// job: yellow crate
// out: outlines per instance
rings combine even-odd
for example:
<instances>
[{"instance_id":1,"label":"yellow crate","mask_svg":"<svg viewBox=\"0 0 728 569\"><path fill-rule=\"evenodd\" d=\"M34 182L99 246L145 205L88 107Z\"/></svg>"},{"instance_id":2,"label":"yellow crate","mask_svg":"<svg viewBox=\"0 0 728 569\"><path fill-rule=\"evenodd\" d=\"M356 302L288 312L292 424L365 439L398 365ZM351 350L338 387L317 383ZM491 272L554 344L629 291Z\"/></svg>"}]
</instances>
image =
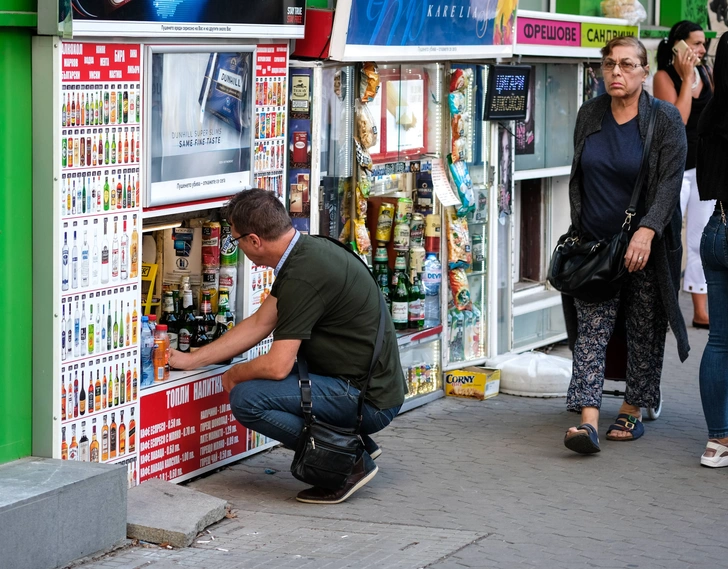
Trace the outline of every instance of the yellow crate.
<instances>
[{"instance_id":1,"label":"yellow crate","mask_svg":"<svg viewBox=\"0 0 728 569\"><path fill-rule=\"evenodd\" d=\"M475 366L471 366L463 369L450 371L445 373L445 394L449 396L461 397L482 400L495 396L499 393L500 375L500 370Z\"/></svg>"}]
</instances>

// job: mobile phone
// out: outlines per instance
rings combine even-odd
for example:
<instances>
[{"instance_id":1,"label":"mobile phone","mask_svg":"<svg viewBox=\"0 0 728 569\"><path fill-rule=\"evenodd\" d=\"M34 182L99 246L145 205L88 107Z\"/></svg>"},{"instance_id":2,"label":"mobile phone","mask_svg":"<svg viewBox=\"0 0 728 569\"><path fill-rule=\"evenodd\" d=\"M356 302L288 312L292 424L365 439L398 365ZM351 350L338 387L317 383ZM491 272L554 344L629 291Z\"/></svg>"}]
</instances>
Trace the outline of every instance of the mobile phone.
<instances>
[{"instance_id":1,"label":"mobile phone","mask_svg":"<svg viewBox=\"0 0 728 569\"><path fill-rule=\"evenodd\" d=\"M674 54L680 56L686 51L691 49L684 40L681 40L673 46L672 50ZM696 65L700 64L699 60Z\"/></svg>"}]
</instances>

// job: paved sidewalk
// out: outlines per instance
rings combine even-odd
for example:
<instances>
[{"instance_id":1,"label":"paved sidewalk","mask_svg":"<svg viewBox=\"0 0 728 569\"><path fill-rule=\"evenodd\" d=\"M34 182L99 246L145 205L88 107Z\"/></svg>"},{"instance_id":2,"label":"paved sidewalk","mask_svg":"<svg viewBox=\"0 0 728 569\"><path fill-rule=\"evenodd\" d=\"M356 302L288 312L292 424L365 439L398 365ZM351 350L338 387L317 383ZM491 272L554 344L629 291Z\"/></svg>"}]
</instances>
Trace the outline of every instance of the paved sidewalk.
<instances>
[{"instance_id":1,"label":"paved sidewalk","mask_svg":"<svg viewBox=\"0 0 728 569\"><path fill-rule=\"evenodd\" d=\"M303 486L287 473L292 454L279 448L257 455L188 485L229 501L237 517L217 523L191 547L180 551L134 545L78 566L84 569L191 568L203 569L294 568L431 568L438 569L535 567L544 568L716 568L728 566L725 509L728 499L728 470L701 468L698 463L707 435L699 398L697 372L708 332L690 328L691 356L684 365L678 360L674 339L669 333L663 378L664 405L660 419L646 423L646 436L635 442L607 442L603 434L618 412L619 399L605 396L600 427L602 453L585 457L567 451L561 442L566 428L577 422L578 416L565 411L564 399L531 399L500 395L484 402L445 398L402 415L376 438L383 450L376 478L346 503L333 506L304 505L293 498ZM686 294L680 299L686 316L692 315Z\"/></svg>"}]
</instances>

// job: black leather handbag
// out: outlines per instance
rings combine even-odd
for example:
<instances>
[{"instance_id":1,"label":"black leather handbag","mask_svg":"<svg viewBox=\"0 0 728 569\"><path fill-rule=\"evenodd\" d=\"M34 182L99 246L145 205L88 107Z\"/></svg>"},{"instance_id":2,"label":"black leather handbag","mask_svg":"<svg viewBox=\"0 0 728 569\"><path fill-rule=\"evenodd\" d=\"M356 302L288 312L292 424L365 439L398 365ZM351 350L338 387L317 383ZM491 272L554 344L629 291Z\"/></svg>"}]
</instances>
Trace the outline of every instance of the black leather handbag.
<instances>
[{"instance_id":1,"label":"black leather handbag","mask_svg":"<svg viewBox=\"0 0 728 569\"><path fill-rule=\"evenodd\" d=\"M603 302L615 297L620 291L627 273L624 258L629 245L631 221L637 210L637 204L645 180L648 167L647 161L653 136L654 127L659 101L653 98L648 128L639 171L624 222L620 231L610 239L598 240L586 239L572 226L568 232L560 237L551 258L548 274L548 282L557 290L585 302L594 303Z\"/></svg>"}]
</instances>

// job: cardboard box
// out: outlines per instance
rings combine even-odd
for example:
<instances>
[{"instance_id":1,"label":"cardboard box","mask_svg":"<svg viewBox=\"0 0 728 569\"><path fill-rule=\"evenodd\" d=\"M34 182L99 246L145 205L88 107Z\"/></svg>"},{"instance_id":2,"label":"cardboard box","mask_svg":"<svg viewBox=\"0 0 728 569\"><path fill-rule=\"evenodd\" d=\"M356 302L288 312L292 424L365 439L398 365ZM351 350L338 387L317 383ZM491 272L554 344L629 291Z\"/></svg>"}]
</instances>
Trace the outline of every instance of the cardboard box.
<instances>
[{"instance_id":1,"label":"cardboard box","mask_svg":"<svg viewBox=\"0 0 728 569\"><path fill-rule=\"evenodd\" d=\"M445 395L450 396L461 397L482 400L495 396L499 393L500 377L500 370L475 366L471 366L463 369L450 371L445 373Z\"/></svg>"}]
</instances>

